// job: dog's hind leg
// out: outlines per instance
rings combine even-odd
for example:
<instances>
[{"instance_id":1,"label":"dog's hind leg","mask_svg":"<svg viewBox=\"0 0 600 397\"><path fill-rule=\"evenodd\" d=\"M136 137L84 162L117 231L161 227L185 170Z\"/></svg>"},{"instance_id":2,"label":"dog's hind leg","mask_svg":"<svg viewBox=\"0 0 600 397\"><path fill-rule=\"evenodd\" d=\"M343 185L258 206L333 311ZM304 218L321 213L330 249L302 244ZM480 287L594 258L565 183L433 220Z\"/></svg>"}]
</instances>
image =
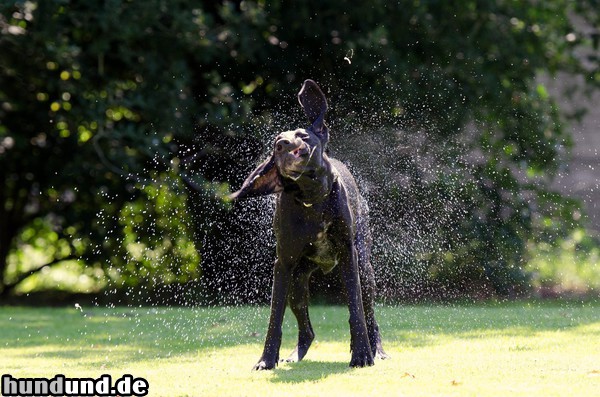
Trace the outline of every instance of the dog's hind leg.
<instances>
[{"instance_id":1,"label":"dog's hind leg","mask_svg":"<svg viewBox=\"0 0 600 397\"><path fill-rule=\"evenodd\" d=\"M358 259L358 263L365 317L371 350L373 357L384 359L390 358L383 349L379 327L376 321L374 311L375 287L376 289L374 272L370 260L370 248L371 246L370 235L366 229L365 224L359 223L358 228L358 237L356 241Z\"/></svg>"},{"instance_id":2,"label":"dog's hind leg","mask_svg":"<svg viewBox=\"0 0 600 397\"><path fill-rule=\"evenodd\" d=\"M375 284L373 271L370 262L360 264L360 270L359 270L361 281L363 304L367 329L371 350L373 357L384 359L390 358L383 349L379 328L375 318L374 307L374 298Z\"/></svg>"},{"instance_id":3,"label":"dog's hind leg","mask_svg":"<svg viewBox=\"0 0 600 397\"><path fill-rule=\"evenodd\" d=\"M297 362L302 360L307 352L315 336L312 327L309 317L308 307L309 295L309 281L311 274L319 267L304 258L294 270L288 296L288 304L296 318L298 323L298 342L295 349L285 361L288 362Z\"/></svg>"}]
</instances>

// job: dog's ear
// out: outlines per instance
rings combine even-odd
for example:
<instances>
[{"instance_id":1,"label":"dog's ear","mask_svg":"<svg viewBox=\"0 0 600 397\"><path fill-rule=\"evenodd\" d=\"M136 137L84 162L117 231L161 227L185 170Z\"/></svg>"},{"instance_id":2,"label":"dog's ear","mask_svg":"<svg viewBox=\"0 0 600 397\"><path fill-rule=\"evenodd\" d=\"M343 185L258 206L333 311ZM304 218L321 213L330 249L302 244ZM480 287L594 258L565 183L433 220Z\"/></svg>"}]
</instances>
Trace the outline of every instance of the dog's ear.
<instances>
[{"instance_id":1,"label":"dog's ear","mask_svg":"<svg viewBox=\"0 0 600 397\"><path fill-rule=\"evenodd\" d=\"M317 84L314 80L306 79L298 95L299 102L303 108L306 115L312 125L313 131L321 133L325 127L324 120L325 114L328 108L327 102L325 96Z\"/></svg>"},{"instance_id":2,"label":"dog's ear","mask_svg":"<svg viewBox=\"0 0 600 397\"><path fill-rule=\"evenodd\" d=\"M229 196L232 199L238 199L266 195L279 192L283 190L281 179L274 160L273 155L271 157L258 166L246 179L240 189Z\"/></svg>"}]
</instances>

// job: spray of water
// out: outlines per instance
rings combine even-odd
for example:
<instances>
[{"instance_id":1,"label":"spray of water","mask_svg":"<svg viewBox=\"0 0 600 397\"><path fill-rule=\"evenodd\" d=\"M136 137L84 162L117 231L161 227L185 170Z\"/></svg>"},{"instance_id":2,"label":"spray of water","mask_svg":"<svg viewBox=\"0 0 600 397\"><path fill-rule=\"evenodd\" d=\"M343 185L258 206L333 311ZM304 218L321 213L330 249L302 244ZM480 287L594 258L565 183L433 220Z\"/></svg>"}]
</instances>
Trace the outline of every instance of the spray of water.
<instances>
[{"instance_id":1,"label":"spray of water","mask_svg":"<svg viewBox=\"0 0 600 397\"><path fill-rule=\"evenodd\" d=\"M154 300L180 305L208 304L231 305L268 302L274 250L274 238L271 225L274 206L273 196L239 202L233 207L222 200L227 189L211 178L217 177L236 187L253 167L268 155L274 137L283 130L294 129L303 125L298 109L280 109L269 116L257 116L250 127L232 125L228 127L239 139L224 140L218 150L233 160L225 170L223 164L210 161L210 152L216 150L203 141L201 132L195 145L178 149L180 156L172 160L157 154L154 167L166 169L164 173L145 180L138 178L136 188L146 193L144 199L127 206L119 221L126 233L117 239L122 258L133 266L108 267L107 273L112 281L108 294L125 290L121 303ZM397 104L372 106L368 109L381 108L380 112L358 111L361 99L342 93L330 103L349 101L351 110L332 108L330 155L343 161L351 168L368 203L374 244L372 261L378 280L379 299L394 300L435 295L427 283L431 272L444 267L444 262L469 239L460 234L460 223L469 206L467 190L469 170L469 149L459 143L459 139L446 139L442 145L433 126L415 127L392 115ZM128 292L128 275L135 275L143 281ZM320 283L337 283L332 278L321 278ZM105 222L103 214L99 214L100 222Z\"/></svg>"}]
</instances>

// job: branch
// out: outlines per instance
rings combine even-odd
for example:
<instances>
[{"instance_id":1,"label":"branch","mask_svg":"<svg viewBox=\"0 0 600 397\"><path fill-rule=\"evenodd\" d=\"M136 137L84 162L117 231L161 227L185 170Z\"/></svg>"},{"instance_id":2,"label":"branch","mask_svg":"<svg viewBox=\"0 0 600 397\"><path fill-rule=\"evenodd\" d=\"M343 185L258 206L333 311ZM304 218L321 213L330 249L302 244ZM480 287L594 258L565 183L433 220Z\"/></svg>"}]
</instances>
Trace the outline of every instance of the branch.
<instances>
[{"instance_id":1,"label":"branch","mask_svg":"<svg viewBox=\"0 0 600 397\"><path fill-rule=\"evenodd\" d=\"M29 277L39 272L45 268L50 267L62 262L72 260L76 260L80 258L74 255L70 255L63 258L58 259L54 259L54 260L39 267L28 271L28 272L22 274L14 281L10 283L4 285L2 291L0 292L0 296L5 296L11 291L19 284Z\"/></svg>"}]
</instances>

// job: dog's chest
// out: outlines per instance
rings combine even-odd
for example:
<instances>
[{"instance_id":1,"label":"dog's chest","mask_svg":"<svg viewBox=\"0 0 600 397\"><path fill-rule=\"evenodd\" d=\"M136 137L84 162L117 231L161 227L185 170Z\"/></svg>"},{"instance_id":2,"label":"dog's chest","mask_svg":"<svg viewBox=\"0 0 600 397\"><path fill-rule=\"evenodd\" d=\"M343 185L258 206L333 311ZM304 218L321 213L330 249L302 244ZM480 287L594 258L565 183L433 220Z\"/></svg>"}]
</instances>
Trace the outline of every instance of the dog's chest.
<instances>
[{"instance_id":1,"label":"dog's chest","mask_svg":"<svg viewBox=\"0 0 600 397\"><path fill-rule=\"evenodd\" d=\"M319 229L313 241L308 244L308 252L307 257L319 266L324 273L328 273L337 265L338 259L332 242L329 233L329 229L331 225L331 222L322 222Z\"/></svg>"}]
</instances>

